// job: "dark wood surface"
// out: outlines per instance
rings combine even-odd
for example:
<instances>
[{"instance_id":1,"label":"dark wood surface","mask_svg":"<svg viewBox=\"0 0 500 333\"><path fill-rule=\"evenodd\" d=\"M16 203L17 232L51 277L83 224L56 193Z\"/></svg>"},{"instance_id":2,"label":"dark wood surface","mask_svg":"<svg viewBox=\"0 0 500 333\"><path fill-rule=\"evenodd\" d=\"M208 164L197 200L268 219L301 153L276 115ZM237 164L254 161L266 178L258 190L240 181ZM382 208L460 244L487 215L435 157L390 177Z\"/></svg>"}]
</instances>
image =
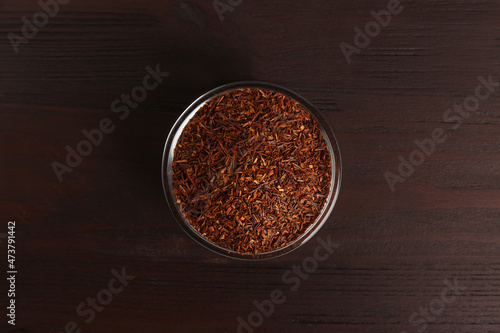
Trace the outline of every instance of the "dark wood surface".
<instances>
[{"instance_id":1,"label":"dark wood surface","mask_svg":"<svg viewBox=\"0 0 500 333\"><path fill-rule=\"evenodd\" d=\"M348 63L339 46L343 42L354 45L355 29L373 20L370 11L386 9L388 1L243 1L221 21L210 1L108 0L70 1L16 53L7 36L11 32L22 36L23 15L30 19L40 8L34 0L0 0L0 210L2 269L6 273L7 221L16 221L16 326L6 325L7 292L2 286L2 326L9 332L66 332L65 326L73 320L82 332L237 332L239 316L246 319L256 308L253 302L269 300L273 290L282 290L286 299L254 332L500 332L500 94L494 93L456 129L442 118L447 109L475 92L478 76L500 78L500 1L404 1L403 10ZM178 227L164 199L160 175L162 148L170 128L185 107L200 94L220 84L242 80L259 80L278 83L299 93L316 105L336 133L343 159L343 181L338 203L328 221L315 238L298 250L280 258L259 262L244 262L223 258L197 245ZM74 148L84 137L81 131L95 129L103 118L110 118L116 128L60 183L51 166L54 160L64 163L67 145ZM387 171L397 173L400 155L407 159L419 140L430 138L435 128L445 128L447 139L392 193L384 176ZM158 66L170 74L124 121L111 111L110 103L142 82L147 66ZM115 271L135 276L89 324L76 311L78 305L107 287ZM335 240L340 246L293 291L282 275L314 254L318 238ZM462 286L456 295L447 293L446 281ZM437 314L421 315L431 306Z\"/></svg>"}]
</instances>

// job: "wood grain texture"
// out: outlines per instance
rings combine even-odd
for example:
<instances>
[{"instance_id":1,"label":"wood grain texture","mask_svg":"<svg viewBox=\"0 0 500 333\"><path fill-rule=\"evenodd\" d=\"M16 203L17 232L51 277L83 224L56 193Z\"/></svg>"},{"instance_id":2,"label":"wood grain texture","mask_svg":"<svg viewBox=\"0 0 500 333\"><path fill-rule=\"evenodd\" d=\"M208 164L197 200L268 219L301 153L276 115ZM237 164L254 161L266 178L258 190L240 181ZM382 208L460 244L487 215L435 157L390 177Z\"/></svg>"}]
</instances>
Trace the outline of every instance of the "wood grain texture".
<instances>
[{"instance_id":1,"label":"wood grain texture","mask_svg":"<svg viewBox=\"0 0 500 333\"><path fill-rule=\"evenodd\" d=\"M83 332L237 332L237 316L246 318L256 308L251 302L267 300L274 289L283 290L286 299L254 332L500 332L500 94L494 93L454 131L442 118L445 111L475 91L478 76L500 78L500 3L493 1L405 0L403 10L348 64L338 45L343 42L353 44L355 26L363 28L372 18L369 11L386 9L387 1L243 1L221 23L210 1L108 0L73 1L60 6L58 14L15 54L6 34L21 33L23 15L30 19L40 8L34 0L0 0L0 188L0 233L5 233L10 220L17 221L17 326L6 325L5 314L2 320L7 332L63 332L67 322L75 321ZM336 133L343 159L343 180L339 199L333 213L316 238L330 238L341 245L293 292L282 274L314 254L316 239L289 255L268 261L247 263L223 258L204 250L181 231L165 203L160 176L162 149L169 130L182 110L200 94L223 83L249 79L275 82L298 92L318 107ZM50 164L65 159L67 145L74 147L84 138L82 130L96 128L103 117L111 119L116 127L60 184ZM392 193L384 177L385 171L397 172L399 155L407 158L416 147L415 141L430 138L435 128L443 128L449 137ZM146 66L158 65L170 75L123 121L110 108L113 101L142 83ZM108 286L113 270L123 269L137 277L87 324L75 311L78 305ZM465 289L437 315L411 326L409 316L432 303L454 277ZM6 254L6 241L0 238L2 253Z\"/></svg>"}]
</instances>

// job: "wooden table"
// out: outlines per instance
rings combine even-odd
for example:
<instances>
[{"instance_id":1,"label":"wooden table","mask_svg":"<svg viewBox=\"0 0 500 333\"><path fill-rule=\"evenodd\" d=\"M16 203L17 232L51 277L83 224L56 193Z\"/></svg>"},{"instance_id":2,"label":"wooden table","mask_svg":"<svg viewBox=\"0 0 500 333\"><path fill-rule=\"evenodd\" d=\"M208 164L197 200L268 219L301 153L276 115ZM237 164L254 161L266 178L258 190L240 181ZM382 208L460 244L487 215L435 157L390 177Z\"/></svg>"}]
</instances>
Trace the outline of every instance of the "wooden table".
<instances>
[{"instance_id":1,"label":"wooden table","mask_svg":"<svg viewBox=\"0 0 500 333\"><path fill-rule=\"evenodd\" d=\"M0 1L0 61L0 206L2 269L7 274L8 221L15 221L15 298L2 291L3 322L7 332L239 332L277 332L500 332L500 96L499 92L500 3L493 1L416 0L412 1L250 1L71 0L45 1L45 13L36 1L6 0ZM343 177L339 200L327 223L310 243L285 256L261 262L236 261L213 254L192 241L175 222L163 195L160 173L163 144L176 118L196 97L220 84L242 80L260 80L280 84L303 95L319 109L336 133L343 159ZM319 239L337 244L323 261L313 260ZM5 309L15 299L15 327L6 323ZM70 150L80 151L81 157L66 157Z\"/></svg>"}]
</instances>

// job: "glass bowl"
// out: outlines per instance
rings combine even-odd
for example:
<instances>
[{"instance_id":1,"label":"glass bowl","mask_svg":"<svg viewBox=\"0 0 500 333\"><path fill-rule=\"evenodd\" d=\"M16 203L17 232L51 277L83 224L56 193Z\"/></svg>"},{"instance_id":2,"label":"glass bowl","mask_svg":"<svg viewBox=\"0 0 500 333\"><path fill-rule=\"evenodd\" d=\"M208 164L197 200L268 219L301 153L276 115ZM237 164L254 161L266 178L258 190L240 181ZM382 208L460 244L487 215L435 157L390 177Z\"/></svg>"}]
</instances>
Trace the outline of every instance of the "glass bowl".
<instances>
[{"instance_id":1,"label":"glass bowl","mask_svg":"<svg viewBox=\"0 0 500 333\"><path fill-rule=\"evenodd\" d=\"M340 190L341 174L341 159L338 145L333 132L327 122L313 105L296 93L278 85L264 82L252 81L241 81L220 86L202 95L190 105L186 109L180 116L172 128L165 143L162 162L162 182L165 196L168 204L180 227L195 241L206 248L218 254L235 259L252 260L257 260L273 258L293 251L307 242L317 233L327 220L336 202ZM203 237L185 218L182 213L173 190L173 183L172 164L174 157L174 150L177 144L178 140L187 124L197 111L208 101L220 94L233 90L244 88L257 88L281 93L302 105L310 114L317 123L329 150L332 174L328 196L322 210L314 222L295 240L287 245L268 252L262 252L255 254L237 252L220 246Z\"/></svg>"}]
</instances>

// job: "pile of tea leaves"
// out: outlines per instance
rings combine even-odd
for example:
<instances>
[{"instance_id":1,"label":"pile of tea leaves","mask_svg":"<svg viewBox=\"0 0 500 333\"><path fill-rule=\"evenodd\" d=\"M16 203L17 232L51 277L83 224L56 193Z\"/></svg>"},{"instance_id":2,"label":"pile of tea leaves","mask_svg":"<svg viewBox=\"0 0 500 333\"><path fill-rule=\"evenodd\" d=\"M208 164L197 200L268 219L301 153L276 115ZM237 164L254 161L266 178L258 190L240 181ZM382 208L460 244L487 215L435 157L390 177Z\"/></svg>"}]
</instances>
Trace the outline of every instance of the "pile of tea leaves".
<instances>
[{"instance_id":1,"label":"pile of tea leaves","mask_svg":"<svg viewBox=\"0 0 500 333\"><path fill-rule=\"evenodd\" d=\"M174 152L172 167L173 187L178 206L185 219L206 239L228 250L244 254L256 254L276 250L293 242L305 232L316 220L323 208L329 193L332 174L331 159L326 142L316 121L302 105L281 93L255 88L229 90L214 97L203 105L189 121L178 140Z\"/></svg>"}]
</instances>

